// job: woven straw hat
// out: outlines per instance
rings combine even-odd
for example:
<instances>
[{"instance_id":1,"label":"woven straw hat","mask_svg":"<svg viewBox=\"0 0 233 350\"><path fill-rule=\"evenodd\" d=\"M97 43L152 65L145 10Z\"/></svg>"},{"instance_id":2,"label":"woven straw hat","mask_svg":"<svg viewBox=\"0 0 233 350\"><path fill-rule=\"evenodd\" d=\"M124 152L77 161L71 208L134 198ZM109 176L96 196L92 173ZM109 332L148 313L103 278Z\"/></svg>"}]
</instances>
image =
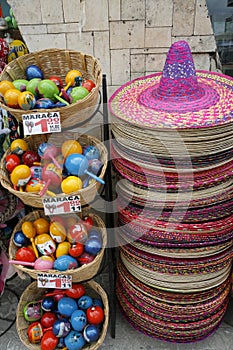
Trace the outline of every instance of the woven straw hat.
<instances>
[{"instance_id":1,"label":"woven straw hat","mask_svg":"<svg viewBox=\"0 0 233 350\"><path fill-rule=\"evenodd\" d=\"M163 72L142 77L126 83L117 90L111 97L109 101L110 110L112 115L126 122L146 128L193 129L210 127L223 125L232 121L233 113L233 78L227 76L222 74L204 71L196 71L193 60L190 48L187 42L182 40L174 43L170 48L167 56Z\"/></svg>"}]
</instances>

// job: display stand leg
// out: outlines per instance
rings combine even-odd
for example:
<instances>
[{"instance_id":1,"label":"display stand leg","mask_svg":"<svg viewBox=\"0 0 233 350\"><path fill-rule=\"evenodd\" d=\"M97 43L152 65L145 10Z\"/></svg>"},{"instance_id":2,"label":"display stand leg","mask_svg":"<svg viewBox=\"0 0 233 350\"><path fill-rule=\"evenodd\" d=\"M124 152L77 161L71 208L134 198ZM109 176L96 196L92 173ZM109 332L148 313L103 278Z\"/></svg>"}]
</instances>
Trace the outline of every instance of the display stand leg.
<instances>
[{"instance_id":1,"label":"display stand leg","mask_svg":"<svg viewBox=\"0 0 233 350\"><path fill-rule=\"evenodd\" d=\"M110 327L111 337L115 339L116 308L116 299L115 284L116 280L115 259L115 246L114 223L114 217L112 201L113 201L112 181L111 164L111 160L109 160L105 175L105 189L106 225L108 232L108 240L107 257L108 261L109 281L109 295L110 317ZM104 127L103 125L104 140L109 156L110 154L110 135L109 128L108 111L108 107L106 75L103 75L102 85L103 99L103 117Z\"/></svg>"}]
</instances>

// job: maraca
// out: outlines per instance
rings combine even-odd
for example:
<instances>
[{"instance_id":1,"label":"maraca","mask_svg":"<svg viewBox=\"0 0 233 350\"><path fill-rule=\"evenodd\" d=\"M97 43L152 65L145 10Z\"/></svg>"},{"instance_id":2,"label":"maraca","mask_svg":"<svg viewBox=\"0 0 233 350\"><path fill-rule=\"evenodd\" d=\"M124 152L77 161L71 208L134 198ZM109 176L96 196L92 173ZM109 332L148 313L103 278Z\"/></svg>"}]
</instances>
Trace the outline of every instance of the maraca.
<instances>
[{"instance_id":1,"label":"maraca","mask_svg":"<svg viewBox=\"0 0 233 350\"><path fill-rule=\"evenodd\" d=\"M10 149L13 154L21 155L26 151L28 150L28 145L26 141L22 139L18 138L18 139L13 140L10 146Z\"/></svg>"},{"instance_id":2,"label":"maraca","mask_svg":"<svg viewBox=\"0 0 233 350\"><path fill-rule=\"evenodd\" d=\"M54 82L57 86L60 91L63 87L63 83L61 79L62 78L57 77L59 76L52 75L54 76L50 76L48 79Z\"/></svg>"},{"instance_id":3,"label":"maraca","mask_svg":"<svg viewBox=\"0 0 233 350\"><path fill-rule=\"evenodd\" d=\"M72 329L80 332L83 331L83 330L87 323L87 320L85 312L82 310L78 310L80 309L76 310L71 314L70 322L71 322Z\"/></svg>"},{"instance_id":4,"label":"maraca","mask_svg":"<svg viewBox=\"0 0 233 350\"><path fill-rule=\"evenodd\" d=\"M21 109L25 110L29 110L33 109L36 103L36 101L35 97L31 92L26 90L27 91L20 92L19 96L18 97L18 104Z\"/></svg>"},{"instance_id":5,"label":"maraca","mask_svg":"<svg viewBox=\"0 0 233 350\"><path fill-rule=\"evenodd\" d=\"M20 165L20 161L21 162L19 157L15 154L8 154L5 159L5 165L7 170L11 173L16 166Z\"/></svg>"},{"instance_id":6,"label":"maraca","mask_svg":"<svg viewBox=\"0 0 233 350\"><path fill-rule=\"evenodd\" d=\"M45 183L45 185L41 191L40 192L40 196L43 196L50 186L51 187L55 189L59 186L60 186L62 179L62 171L60 167L58 169L55 164L51 163L50 163L42 168L42 179Z\"/></svg>"},{"instance_id":7,"label":"maraca","mask_svg":"<svg viewBox=\"0 0 233 350\"><path fill-rule=\"evenodd\" d=\"M55 164L57 168L61 168L61 166L57 161L55 157L58 155L58 149L54 144L47 142L42 142L38 147L38 153L41 158L45 160L52 160L54 164Z\"/></svg>"},{"instance_id":8,"label":"maraca","mask_svg":"<svg viewBox=\"0 0 233 350\"><path fill-rule=\"evenodd\" d=\"M84 338L81 332L75 331L76 330L71 330L67 336L66 336L64 340L66 348L69 350L80 350L84 347L85 343L86 343Z\"/></svg>"},{"instance_id":9,"label":"maraca","mask_svg":"<svg viewBox=\"0 0 233 350\"><path fill-rule=\"evenodd\" d=\"M83 153L83 155L89 160L87 161L94 159L99 159L100 155L100 152L98 148L94 146L90 145L88 145L88 146L84 148Z\"/></svg>"},{"instance_id":10,"label":"maraca","mask_svg":"<svg viewBox=\"0 0 233 350\"><path fill-rule=\"evenodd\" d=\"M17 79L12 82L15 88L22 92L26 90L28 82L28 80L24 79Z\"/></svg>"},{"instance_id":11,"label":"maraca","mask_svg":"<svg viewBox=\"0 0 233 350\"><path fill-rule=\"evenodd\" d=\"M68 255L64 255L59 257L54 261L54 269L55 269L59 271L64 271L72 269L76 269L78 267L78 263L76 259Z\"/></svg>"},{"instance_id":12,"label":"maraca","mask_svg":"<svg viewBox=\"0 0 233 350\"><path fill-rule=\"evenodd\" d=\"M24 164L30 166L28 167L32 167L33 166L35 162L40 162L40 158L39 154L35 151L31 150L27 150L27 152L26 150L22 156L22 160ZM34 175L33 177L35 177Z\"/></svg>"},{"instance_id":13,"label":"maraca","mask_svg":"<svg viewBox=\"0 0 233 350\"><path fill-rule=\"evenodd\" d=\"M97 176L100 174L103 166L103 164L99 159L93 158L95 159L90 159L88 162L88 169L89 171ZM92 177L88 176L83 182L83 188L85 188L89 185L90 179Z\"/></svg>"},{"instance_id":14,"label":"maraca","mask_svg":"<svg viewBox=\"0 0 233 350\"><path fill-rule=\"evenodd\" d=\"M40 78L34 78L30 80L27 85L27 91L30 91L35 97L39 97L38 86L38 85L41 80Z\"/></svg>"},{"instance_id":15,"label":"maraca","mask_svg":"<svg viewBox=\"0 0 233 350\"><path fill-rule=\"evenodd\" d=\"M21 229L25 236L30 239L30 240L32 244L33 249L37 258L39 257L39 255L35 244L34 239L36 235L36 230L31 221L24 221L22 224Z\"/></svg>"},{"instance_id":16,"label":"maraca","mask_svg":"<svg viewBox=\"0 0 233 350\"><path fill-rule=\"evenodd\" d=\"M70 70L66 75L65 80L66 85L64 89L66 91L70 86L74 86L75 84L75 78L78 77L82 77L82 73L80 71L73 69L74 70Z\"/></svg>"},{"instance_id":17,"label":"maraca","mask_svg":"<svg viewBox=\"0 0 233 350\"><path fill-rule=\"evenodd\" d=\"M72 175L80 177L81 176L85 175L85 174L90 176L97 181L102 184L105 184L105 181L95 175L87 170L88 168L88 161L86 157L80 154L73 153L75 154L70 154L65 160L64 167L68 174L68 175Z\"/></svg>"},{"instance_id":18,"label":"maraca","mask_svg":"<svg viewBox=\"0 0 233 350\"><path fill-rule=\"evenodd\" d=\"M9 263L14 264L19 264L23 266L28 266L32 267L36 270L46 271L52 269L53 269L54 260L49 256L44 256L37 258L35 262L30 262L15 260L9 260Z\"/></svg>"},{"instance_id":19,"label":"maraca","mask_svg":"<svg viewBox=\"0 0 233 350\"><path fill-rule=\"evenodd\" d=\"M4 97L4 102L7 106L11 108L18 109L19 107L18 98L21 93L20 91L15 88L11 88L13 89L8 89L5 93L3 99Z\"/></svg>"},{"instance_id":20,"label":"maraca","mask_svg":"<svg viewBox=\"0 0 233 350\"><path fill-rule=\"evenodd\" d=\"M81 86L77 86L73 88L70 95L71 95L72 101L72 103L74 103L86 97L89 93L89 92L85 87Z\"/></svg>"},{"instance_id":21,"label":"maraca","mask_svg":"<svg viewBox=\"0 0 233 350\"><path fill-rule=\"evenodd\" d=\"M50 256L54 253L56 249L56 245L52 238L47 234L40 234L35 237L35 243L37 248L42 255L50 255Z\"/></svg>"},{"instance_id":22,"label":"maraca","mask_svg":"<svg viewBox=\"0 0 233 350\"><path fill-rule=\"evenodd\" d=\"M82 148L81 144L78 141L70 139L63 142L61 148L61 152L65 159L68 155L75 153L82 154Z\"/></svg>"},{"instance_id":23,"label":"maraca","mask_svg":"<svg viewBox=\"0 0 233 350\"><path fill-rule=\"evenodd\" d=\"M18 186L21 190L23 185L24 187L28 182L30 180L31 176L30 168L26 165L21 164L15 167L10 175L10 179L14 187L14 189L18 189Z\"/></svg>"},{"instance_id":24,"label":"maraca","mask_svg":"<svg viewBox=\"0 0 233 350\"><path fill-rule=\"evenodd\" d=\"M53 101L59 100L61 102L67 105L68 106L70 105L66 100L62 99L59 95L59 90L56 84L51 80L47 79L42 79L38 84L38 89L39 93L42 97L51 99Z\"/></svg>"},{"instance_id":25,"label":"maraca","mask_svg":"<svg viewBox=\"0 0 233 350\"><path fill-rule=\"evenodd\" d=\"M14 89L15 87L12 82L6 80L2 80L0 83L0 96L4 97L5 94L8 89Z\"/></svg>"},{"instance_id":26,"label":"maraca","mask_svg":"<svg viewBox=\"0 0 233 350\"><path fill-rule=\"evenodd\" d=\"M25 73L28 81L29 80L36 78L43 79L43 73L41 69L36 65L28 65L30 66L26 67Z\"/></svg>"}]
</instances>

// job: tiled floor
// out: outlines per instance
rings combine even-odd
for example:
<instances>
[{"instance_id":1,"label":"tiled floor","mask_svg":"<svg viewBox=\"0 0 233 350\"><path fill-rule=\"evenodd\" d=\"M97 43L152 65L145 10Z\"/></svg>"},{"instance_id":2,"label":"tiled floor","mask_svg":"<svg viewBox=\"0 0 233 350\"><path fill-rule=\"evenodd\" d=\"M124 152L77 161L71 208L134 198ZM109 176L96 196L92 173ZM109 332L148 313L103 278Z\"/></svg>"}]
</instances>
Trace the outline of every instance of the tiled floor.
<instances>
[{"instance_id":1,"label":"tiled floor","mask_svg":"<svg viewBox=\"0 0 233 350\"><path fill-rule=\"evenodd\" d=\"M112 338L110 334L110 326L104 342L99 349L126 350L209 350L233 350L233 299L231 299L225 319L229 323L223 322L222 324L215 334L202 341L189 344L179 344L163 342L146 336L133 329L116 308L116 319L115 338ZM21 342L17 333L15 323L7 333L0 337L0 350L25 350L26 348ZM0 313L6 318L13 319L17 305L17 298L6 289L0 300ZM32 282L29 277L22 281L19 277L15 277L6 284L19 295L20 295L27 285ZM102 285L109 294L108 274L105 270L100 276L96 277L96 281ZM10 324L0 320L0 332Z\"/></svg>"}]
</instances>

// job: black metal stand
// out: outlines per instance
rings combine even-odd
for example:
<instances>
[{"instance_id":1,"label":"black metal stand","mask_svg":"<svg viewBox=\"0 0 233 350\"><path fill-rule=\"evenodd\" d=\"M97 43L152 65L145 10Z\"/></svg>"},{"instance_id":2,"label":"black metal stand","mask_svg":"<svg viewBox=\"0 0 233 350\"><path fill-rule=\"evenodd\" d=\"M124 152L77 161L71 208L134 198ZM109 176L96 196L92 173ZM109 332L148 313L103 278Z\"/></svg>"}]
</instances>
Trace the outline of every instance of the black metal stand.
<instances>
[{"instance_id":1,"label":"black metal stand","mask_svg":"<svg viewBox=\"0 0 233 350\"><path fill-rule=\"evenodd\" d=\"M114 217L112 201L113 201L112 180L112 175L111 171L112 167L111 165L111 161L109 158L108 164L105 175L105 201L106 211L105 215L106 221L106 225L108 232L108 241L107 256L108 260L109 282L109 295L110 317L110 325L111 337L115 339L115 332L116 310L116 303L115 284L116 280L115 265L115 248L114 225ZM108 151L108 154L110 154L110 133L109 128L108 109L107 102L108 104L107 92L107 88L106 75L103 75L102 85L103 99L103 121L104 123L103 127L104 137L104 141ZM108 230L109 227L112 230Z\"/></svg>"}]
</instances>

